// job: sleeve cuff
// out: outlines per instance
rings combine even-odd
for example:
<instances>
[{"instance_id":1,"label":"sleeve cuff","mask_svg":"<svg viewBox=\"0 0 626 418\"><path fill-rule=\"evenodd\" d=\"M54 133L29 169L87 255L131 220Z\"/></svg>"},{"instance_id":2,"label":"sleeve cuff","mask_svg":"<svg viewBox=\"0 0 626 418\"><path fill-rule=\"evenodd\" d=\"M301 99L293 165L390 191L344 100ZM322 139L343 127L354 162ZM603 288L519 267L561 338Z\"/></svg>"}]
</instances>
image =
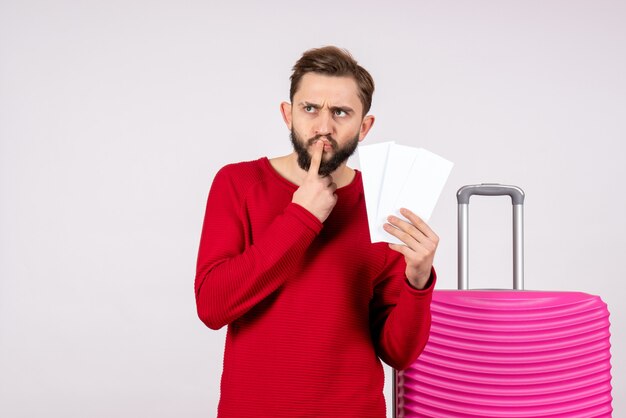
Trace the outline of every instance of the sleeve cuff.
<instances>
[{"instance_id":1,"label":"sleeve cuff","mask_svg":"<svg viewBox=\"0 0 626 418\"><path fill-rule=\"evenodd\" d=\"M423 289L418 289L414 287L410 284L409 280L405 278L404 283L405 281L405 288L411 293L417 296L424 296L428 295L432 293L434 289L437 277L434 267L431 268L431 273L426 285Z\"/></svg>"}]
</instances>

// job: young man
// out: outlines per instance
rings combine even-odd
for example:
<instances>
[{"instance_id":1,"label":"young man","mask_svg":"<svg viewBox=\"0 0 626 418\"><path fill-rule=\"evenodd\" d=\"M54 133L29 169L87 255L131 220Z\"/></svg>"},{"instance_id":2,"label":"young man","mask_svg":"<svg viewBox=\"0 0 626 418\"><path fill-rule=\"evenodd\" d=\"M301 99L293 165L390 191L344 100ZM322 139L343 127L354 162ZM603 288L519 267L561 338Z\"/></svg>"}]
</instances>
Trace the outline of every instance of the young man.
<instances>
[{"instance_id":1,"label":"young man","mask_svg":"<svg viewBox=\"0 0 626 418\"><path fill-rule=\"evenodd\" d=\"M294 152L286 156L227 165L217 173L209 194L199 250L195 288L199 318L209 327L216 330L228 324L218 417L385 417L386 409L383 394L384 374L380 359L397 369L403 369L418 357L427 341L430 325L430 303L435 280L432 264L439 237L422 220L407 210L403 212L410 223L391 216L386 229L407 245L370 244L361 175L345 163L375 122L369 112L374 86L372 78L347 52L331 46L305 52L292 69L290 103L281 103L280 111L291 134Z\"/></svg>"}]
</instances>

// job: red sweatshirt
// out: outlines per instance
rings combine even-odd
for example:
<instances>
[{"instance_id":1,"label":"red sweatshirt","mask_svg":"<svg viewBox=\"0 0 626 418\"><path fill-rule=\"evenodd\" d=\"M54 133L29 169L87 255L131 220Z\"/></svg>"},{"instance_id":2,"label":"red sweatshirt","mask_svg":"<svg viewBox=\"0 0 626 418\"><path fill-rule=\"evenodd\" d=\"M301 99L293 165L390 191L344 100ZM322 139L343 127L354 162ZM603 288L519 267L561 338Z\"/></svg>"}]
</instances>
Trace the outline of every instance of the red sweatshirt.
<instances>
[{"instance_id":1,"label":"red sweatshirt","mask_svg":"<svg viewBox=\"0 0 626 418\"><path fill-rule=\"evenodd\" d=\"M307 210L291 201L297 186L278 175L266 157L256 161L229 165L217 172L209 194L199 250L195 287L198 315L208 327L216 330L228 324L218 414L220 418L269 417L385 417L386 409L383 395L384 373L379 357L396 369L404 369L420 354L427 340L430 327L430 304L435 278L428 289L419 291L411 287L406 279L404 257L383 243L370 244L361 175L358 171L352 183L337 190L338 201L331 214L323 224Z\"/></svg>"}]
</instances>

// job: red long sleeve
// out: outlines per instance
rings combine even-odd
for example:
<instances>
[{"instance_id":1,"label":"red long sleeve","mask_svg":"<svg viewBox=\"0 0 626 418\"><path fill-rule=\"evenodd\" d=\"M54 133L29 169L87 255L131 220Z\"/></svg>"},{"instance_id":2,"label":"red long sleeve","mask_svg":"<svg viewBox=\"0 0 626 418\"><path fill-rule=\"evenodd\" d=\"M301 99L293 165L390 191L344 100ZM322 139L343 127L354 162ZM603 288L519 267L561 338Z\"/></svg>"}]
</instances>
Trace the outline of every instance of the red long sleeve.
<instances>
[{"instance_id":1,"label":"red long sleeve","mask_svg":"<svg viewBox=\"0 0 626 418\"><path fill-rule=\"evenodd\" d=\"M273 292L286 280L303 256L308 246L321 228L321 223L312 215L296 204L286 204L283 212L274 217L256 242L251 243L249 227L246 222L246 194L240 192L250 186L245 181L254 180L256 173L243 171L237 174L240 178L233 174L234 166L227 166L217 173L209 196L200 246L195 288L198 301L198 314L208 327L218 329L238 318Z\"/></svg>"},{"instance_id":2,"label":"red long sleeve","mask_svg":"<svg viewBox=\"0 0 626 418\"><path fill-rule=\"evenodd\" d=\"M396 368L404 368L419 355L429 335L431 287L420 292L410 287L404 276L405 264L401 255L389 249L386 244L370 244L369 239L360 172L350 185L337 190L338 202L330 216L323 225L305 209L290 201L297 187L278 175L265 159L226 166L216 175L209 195L199 250L195 287L198 315L206 325L216 329L228 324L219 410L219 417L345 416L350 417L385 417L385 406L382 390L384 379L379 357Z\"/></svg>"}]
</instances>

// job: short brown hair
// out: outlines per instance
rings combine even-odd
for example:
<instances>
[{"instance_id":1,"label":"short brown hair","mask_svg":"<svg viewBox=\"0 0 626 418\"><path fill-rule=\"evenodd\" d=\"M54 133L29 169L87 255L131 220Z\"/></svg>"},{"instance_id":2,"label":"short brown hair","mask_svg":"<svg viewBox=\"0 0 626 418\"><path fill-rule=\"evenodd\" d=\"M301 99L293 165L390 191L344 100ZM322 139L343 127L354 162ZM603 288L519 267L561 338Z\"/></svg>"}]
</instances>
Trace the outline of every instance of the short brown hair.
<instances>
[{"instance_id":1,"label":"short brown hair","mask_svg":"<svg viewBox=\"0 0 626 418\"><path fill-rule=\"evenodd\" d=\"M300 81L304 74L311 72L321 74L335 76L349 76L354 78L357 84L359 92L359 97L363 106L363 116L367 114L371 106L374 89L374 81L368 71L361 67L347 50L338 48L334 46L326 46L324 47L311 49L306 51L293 67L293 72L290 78L291 82L290 91L290 100L293 101L293 98L299 86Z\"/></svg>"}]
</instances>

